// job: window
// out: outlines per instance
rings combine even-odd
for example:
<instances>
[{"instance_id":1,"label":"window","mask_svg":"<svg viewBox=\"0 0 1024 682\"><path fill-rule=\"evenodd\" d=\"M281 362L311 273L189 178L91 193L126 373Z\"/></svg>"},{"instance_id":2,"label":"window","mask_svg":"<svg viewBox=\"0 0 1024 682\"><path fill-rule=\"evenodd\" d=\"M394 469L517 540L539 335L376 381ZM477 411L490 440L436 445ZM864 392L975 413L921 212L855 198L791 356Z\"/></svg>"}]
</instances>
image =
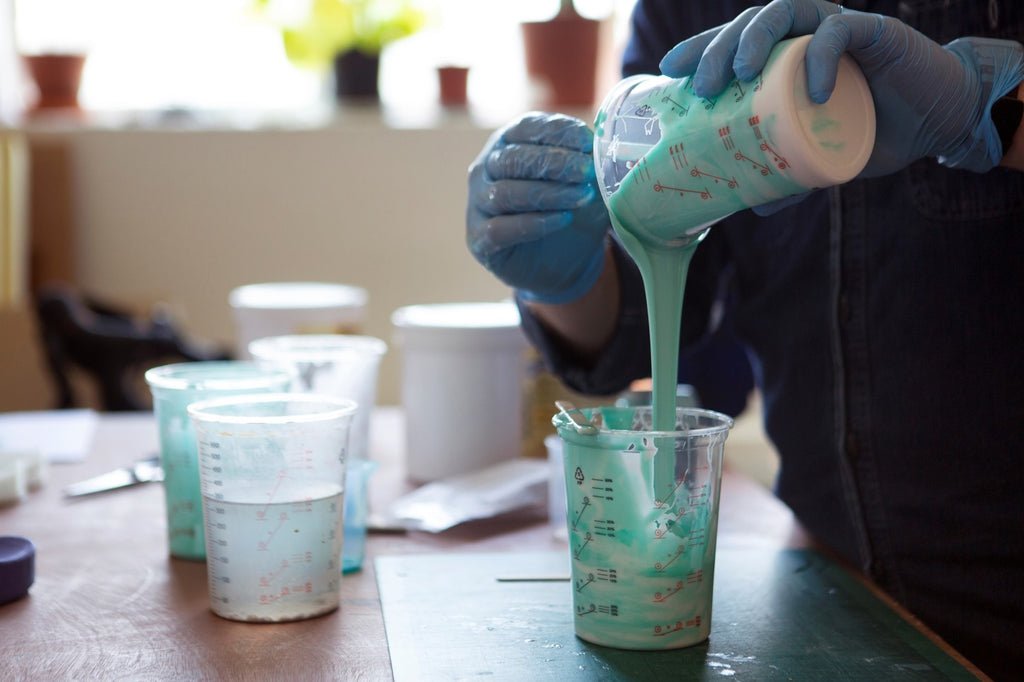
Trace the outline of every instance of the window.
<instances>
[{"instance_id":1,"label":"window","mask_svg":"<svg viewBox=\"0 0 1024 682\"><path fill-rule=\"evenodd\" d=\"M330 77L297 68L287 61L277 29L249 11L251 0L15 0L15 34L17 49L25 53L88 50L80 97L83 107L95 112L260 112L286 115L323 110L329 103ZM524 71L518 22L551 16L557 8L556 0L432 0L437 20L427 29L386 49L381 61L381 97L385 106L408 113L412 118L428 116L438 96L434 67L448 62L470 64L469 96L474 113L487 120L503 120L529 104L529 86ZM624 25L633 0L577 0L581 12L590 16L606 16L614 10L619 25Z\"/></svg>"}]
</instances>

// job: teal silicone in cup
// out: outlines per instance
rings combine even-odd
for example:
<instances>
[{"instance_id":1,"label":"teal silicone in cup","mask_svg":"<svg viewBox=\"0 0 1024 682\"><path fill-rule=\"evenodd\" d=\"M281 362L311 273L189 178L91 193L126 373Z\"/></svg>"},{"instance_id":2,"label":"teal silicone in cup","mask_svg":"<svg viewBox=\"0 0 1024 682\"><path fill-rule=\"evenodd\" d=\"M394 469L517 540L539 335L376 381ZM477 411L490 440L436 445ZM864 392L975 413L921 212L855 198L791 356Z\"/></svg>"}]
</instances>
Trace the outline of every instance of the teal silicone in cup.
<instances>
[{"instance_id":1,"label":"teal silicone in cup","mask_svg":"<svg viewBox=\"0 0 1024 682\"><path fill-rule=\"evenodd\" d=\"M676 431L651 431L651 407L605 407L582 411L600 430L591 434L582 433L561 413L552 420L563 441L575 635L587 641L614 648L646 650L674 649L694 645L707 639L710 633L714 569L723 450L732 419L716 412L690 408L677 409Z\"/></svg>"},{"instance_id":2,"label":"teal silicone in cup","mask_svg":"<svg viewBox=\"0 0 1024 682\"><path fill-rule=\"evenodd\" d=\"M361 569L365 556L368 508L368 486L370 478L378 466L377 462L364 459L350 458L346 471L346 484L344 514L344 537L342 557L342 573L348 573Z\"/></svg>"},{"instance_id":3,"label":"teal silicone in cup","mask_svg":"<svg viewBox=\"0 0 1024 682\"><path fill-rule=\"evenodd\" d=\"M195 429L186 411L189 404L200 400L237 395L287 391L292 381L292 374L279 368L267 369L250 362L214 361L171 364L147 370L145 377L153 396L154 411L158 424L161 460L163 471L168 539L170 555L180 559L201 560L206 559L206 548Z\"/></svg>"}]
</instances>

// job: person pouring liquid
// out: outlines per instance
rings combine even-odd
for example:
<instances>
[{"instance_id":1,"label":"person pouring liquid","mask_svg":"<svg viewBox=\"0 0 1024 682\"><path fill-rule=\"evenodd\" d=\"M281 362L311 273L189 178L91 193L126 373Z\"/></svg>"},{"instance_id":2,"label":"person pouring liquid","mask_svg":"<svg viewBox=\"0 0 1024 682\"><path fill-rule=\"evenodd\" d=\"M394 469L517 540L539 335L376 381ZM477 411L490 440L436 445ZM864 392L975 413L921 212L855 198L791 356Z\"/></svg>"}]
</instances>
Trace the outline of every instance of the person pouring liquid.
<instances>
[{"instance_id":1,"label":"person pouring liquid","mask_svg":"<svg viewBox=\"0 0 1024 682\"><path fill-rule=\"evenodd\" d=\"M1024 666L1024 398L1024 267L1024 91L1024 6L1016 0L943 0L938 2L779 0L751 9L737 1L696 2L637 0L622 72L691 76L697 96L713 98L734 78L749 80L759 72L774 44L788 37L811 34L806 60L808 94L816 102L829 99L840 54L850 54L868 81L875 108L876 140L865 170L851 182L736 213L715 224L692 256L682 308L681 376L694 371L729 397L741 409L747 385L735 367L745 364L763 397L765 429L782 461L775 490L817 540L861 570L993 679L1017 679ZM470 167L466 239L473 256L516 292L525 330L548 364L571 387L585 393L614 393L652 372L647 313L639 272L614 234L594 176L593 135L585 123L566 115L534 112L496 132Z\"/></svg>"}]
</instances>

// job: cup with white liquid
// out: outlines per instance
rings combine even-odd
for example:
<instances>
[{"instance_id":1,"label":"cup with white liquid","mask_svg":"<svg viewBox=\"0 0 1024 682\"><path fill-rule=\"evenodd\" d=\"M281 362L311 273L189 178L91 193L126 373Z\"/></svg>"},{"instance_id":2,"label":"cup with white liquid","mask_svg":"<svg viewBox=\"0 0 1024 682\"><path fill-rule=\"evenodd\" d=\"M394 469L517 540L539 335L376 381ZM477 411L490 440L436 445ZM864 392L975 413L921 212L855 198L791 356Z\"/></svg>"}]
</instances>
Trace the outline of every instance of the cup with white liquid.
<instances>
[{"instance_id":1,"label":"cup with white liquid","mask_svg":"<svg viewBox=\"0 0 1024 682\"><path fill-rule=\"evenodd\" d=\"M316 394L286 393L228 397L192 403L187 409L196 431L206 536L210 602L212 611L225 619L252 622L282 622L307 619L336 610L339 606L348 438L356 404L350 400Z\"/></svg>"}]
</instances>

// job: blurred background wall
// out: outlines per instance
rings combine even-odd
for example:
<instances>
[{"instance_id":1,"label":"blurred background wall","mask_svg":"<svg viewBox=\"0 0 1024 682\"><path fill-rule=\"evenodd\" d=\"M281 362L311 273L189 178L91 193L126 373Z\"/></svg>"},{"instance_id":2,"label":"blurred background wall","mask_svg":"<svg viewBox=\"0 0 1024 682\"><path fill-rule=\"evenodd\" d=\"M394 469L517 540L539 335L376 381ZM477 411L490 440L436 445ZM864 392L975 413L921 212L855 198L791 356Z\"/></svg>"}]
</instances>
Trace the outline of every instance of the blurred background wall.
<instances>
[{"instance_id":1,"label":"blurred background wall","mask_svg":"<svg viewBox=\"0 0 1024 682\"><path fill-rule=\"evenodd\" d=\"M259 281L328 281L359 285L370 291L369 314L364 332L391 342L390 313L402 305L429 302L499 300L511 292L476 263L464 245L466 170L489 133L469 124L425 130L393 130L369 121L308 130L274 131L65 131L58 135L68 146L70 185L66 196L51 199L70 202L73 217L74 277L78 286L96 296L137 306L159 301L168 303L185 332L232 346L235 332L227 295L233 287ZM382 363L380 401L396 403L400 352L393 347ZM52 134L36 134L37 141L52 140Z\"/></svg>"},{"instance_id":2,"label":"blurred background wall","mask_svg":"<svg viewBox=\"0 0 1024 682\"><path fill-rule=\"evenodd\" d=\"M80 291L146 314L152 303L168 303L178 326L190 336L232 348L235 333L227 296L233 287L254 282L301 280L353 283L370 291L369 316L363 332L392 342L390 315L398 307L416 303L501 300L511 292L475 262L464 244L467 169L493 130L526 110L544 107L592 120L600 94L617 80L619 51L632 0L485 0L333 0L340 7L416 7L421 19L408 34L379 46L379 93L371 101L335 98L330 63L309 66L285 48L285 33L298 27L295 16L264 13L266 7L314 8L313 2L97 0L86 7L76 0L0 0L0 134L9 149L23 150L1 183L6 211L23 206L14 224L24 248L7 250L6 279L17 278L21 293L0 306L0 410L50 407L32 308L33 293L51 282L68 282ZM574 55L594 77L583 100L560 100L561 88L528 70L522 32L528 23L546 23L569 6L599 27L596 51ZM75 106L46 106L35 64L51 55L80 57ZM468 68L465 100L452 104L441 101L436 69L447 64ZM380 403L397 404L401 350L393 345L381 365ZM352 36L324 49L343 50Z\"/></svg>"}]
</instances>

